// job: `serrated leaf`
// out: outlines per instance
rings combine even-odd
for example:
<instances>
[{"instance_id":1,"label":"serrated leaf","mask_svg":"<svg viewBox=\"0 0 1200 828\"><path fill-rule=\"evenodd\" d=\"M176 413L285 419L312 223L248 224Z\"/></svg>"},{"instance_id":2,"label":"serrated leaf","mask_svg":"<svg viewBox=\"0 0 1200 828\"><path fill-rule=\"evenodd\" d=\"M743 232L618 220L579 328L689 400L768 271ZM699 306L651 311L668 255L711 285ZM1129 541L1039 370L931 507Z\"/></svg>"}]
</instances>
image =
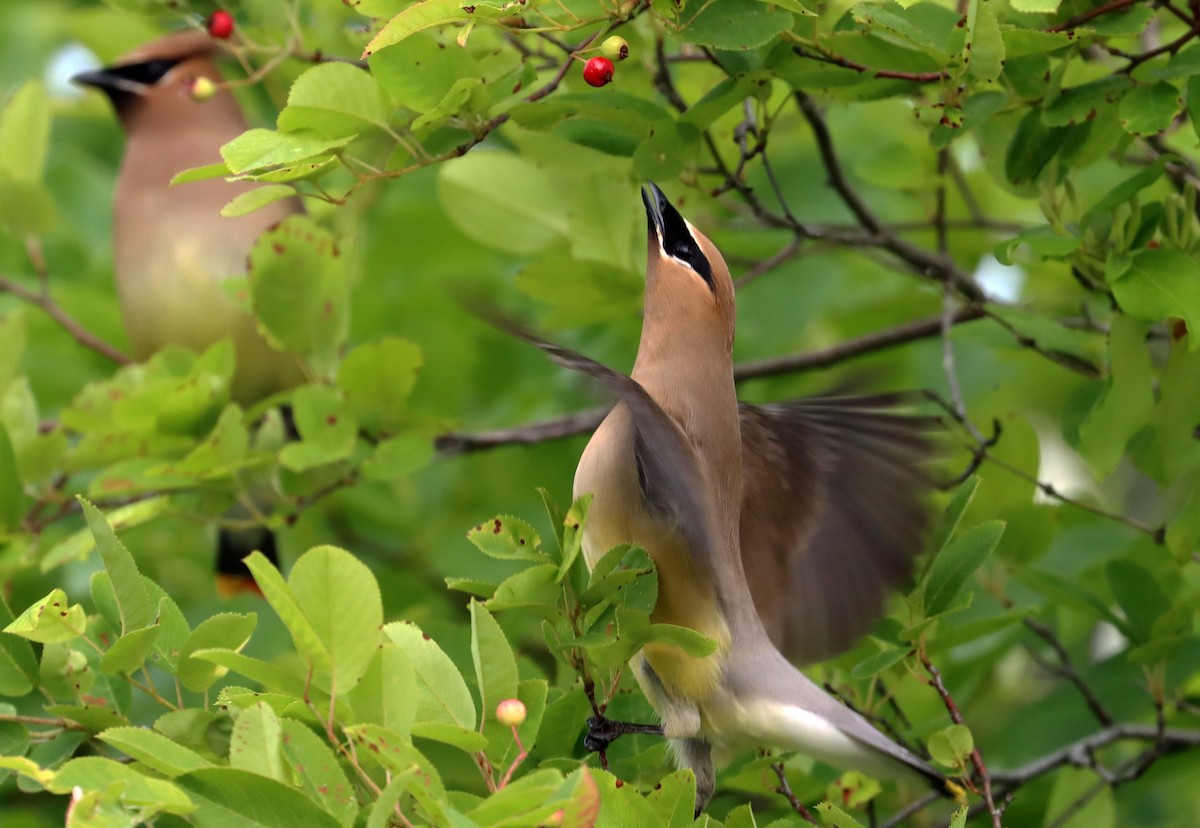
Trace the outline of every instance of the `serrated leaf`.
<instances>
[{"instance_id":1,"label":"serrated leaf","mask_svg":"<svg viewBox=\"0 0 1200 828\"><path fill-rule=\"evenodd\" d=\"M417 724L430 723L446 723L470 732L478 723L474 703L462 675L445 653L414 624L390 623L383 628L386 635L406 653L412 663L417 683L417 708L414 720Z\"/></svg>"},{"instance_id":2,"label":"serrated leaf","mask_svg":"<svg viewBox=\"0 0 1200 828\"><path fill-rule=\"evenodd\" d=\"M469 606L471 621L471 652L480 694L482 712L485 720L494 718L496 706L502 701L514 698L517 692L518 678L516 662L507 639L498 624L484 606L473 599Z\"/></svg>"},{"instance_id":3,"label":"serrated leaf","mask_svg":"<svg viewBox=\"0 0 1200 828\"><path fill-rule=\"evenodd\" d=\"M1143 136L1156 134L1168 128L1183 105L1180 92L1175 86L1164 81L1160 81L1151 85L1136 86L1123 96L1118 110L1121 124L1126 131L1134 135Z\"/></svg>"},{"instance_id":4,"label":"serrated leaf","mask_svg":"<svg viewBox=\"0 0 1200 828\"><path fill-rule=\"evenodd\" d=\"M362 54L362 58L370 58L377 52L397 43L418 32L456 22L470 19L475 6L468 6L472 11L468 12L461 0L420 0L396 14L367 45Z\"/></svg>"},{"instance_id":5,"label":"serrated leaf","mask_svg":"<svg viewBox=\"0 0 1200 828\"><path fill-rule=\"evenodd\" d=\"M686 23L680 34L685 41L726 50L749 50L765 45L792 26L793 19L791 14L779 8L766 5L755 0L724 0L724 2L701 6L699 13Z\"/></svg>"},{"instance_id":6,"label":"serrated leaf","mask_svg":"<svg viewBox=\"0 0 1200 828\"><path fill-rule=\"evenodd\" d=\"M412 663L405 651L390 641L380 648L359 683L344 697L352 707L357 721L382 726L404 738L409 738L417 709L416 676Z\"/></svg>"},{"instance_id":7,"label":"serrated leaf","mask_svg":"<svg viewBox=\"0 0 1200 828\"><path fill-rule=\"evenodd\" d=\"M56 793L68 794L77 787L85 791L105 791L116 785L116 799L126 805L147 807L159 811L178 814L188 814L194 810L194 805L183 791L173 783L147 776L130 766L110 759L99 757L83 757L70 760L62 766L47 785L48 789Z\"/></svg>"},{"instance_id":8,"label":"serrated leaf","mask_svg":"<svg viewBox=\"0 0 1200 828\"><path fill-rule=\"evenodd\" d=\"M1150 322L1159 322L1170 316L1184 318L1190 331L1200 331L1200 262L1180 251L1161 249L1146 249L1135 255L1132 265L1126 273L1112 283L1113 294L1122 310L1135 318ZM1187 347L1193 351L1200 349L1200 336L1190 336Z\"/></svg>"},{"instance_id":9,"label":"serrated leaf","mask_svg":"<svg viewBox=\"0 0 1200 828\"><path fill-rule=\"evenodd\" d=\"M279 167L289 167L307 160L324 160L325 156L349 143L355 136L330 138L284 133L259 128L246 131L233 140L221 147L221 155L233 175Z\"/></svg>"},{"instance_id":10,"label":"serrated leaf","mask_svg":"<svg viewBox=\"0 0 1200 828\"><path fill-rule=\"evenodd\" d=\"M247 706L237 716L231 736L229 758L230 766L286 782L281 752L282 730L280 720L270 705L260 701Z\"/></svg>"},{"instance_id":11,"label":"serrated leaf","mask_svg":"<svg viewBox=\"0 0 1200 828\"><path fill-rule=\"evenodd\" d=\"M103 515L88 501L80 496L79 500L114 590L121 619L121 633L127 633L147 626L153 621L154 607L145 589L139 572L132 556L119 540Z\"/></svg>"},{"instance_id":12,"label":"serrated leaf","mask_svg":"<svg viewBox=\"0 0 1200 828\"><path fill-rule=\"evenodd\" d=\"M108 744L150 768L170 778L212 765L210 761L156 731L138 727L115 727L100 732L96 738Z\"/></svg>"},{"instance_id":13,"label":"serrated leaf","mask_svg":"<svg viewBox=\"0 0 1200 828\"><path fill-rule=\"evenodd\" d=\"M281 723L283 734L281 745L282 754L310 797L336 818L344 828L350 828L354 823L359 810L354 788L349 782L334 753L326 741L317 735L306 725L294 719L284 719Z\"/></svg>"},{"instance_id":14,"label":"serrated leaf","mask_svg":"<svg viewBox=\"0 0 1200 828\"><path fill-rule=\"evenodd\" d=\"M204 691L227 672L225 668L207 661L190 658L195 650L217 648L239 650L247 643L257 623L257 615L253 613L242 614L226 612L211 616L199 624L190 634L179 650L177 662L177 675L181 683L189 689L198 692Z\"/></svg>"},{"instance_id":15,"label":"serrated leaf","mask_svg":"<svg viewBox=\"0 0 1200 828\"><path fill-rule=\"evenodd\" d=\"M337 366L338 352L346 336L348 324L347 293L344 264L333 235L303 215L291 215L259 237L250 252L249 279L253 308L263 331L275 345L305 357L321 377L332 376Z\"/></svg>"},{"instance_id":16,"label":"serrated leaf","mask_svg":"<svg viewBox=\"0 0 1200 828\"><path fill-rule=\"evenodd\" d=\"M296 602L328 653L335 694L350 690L366 671L380 644L380 629L383 623L382 599L376 579L365 565L347 551L331 546L320 546L307 551L294 565L287 583Z\"/></svg>"},{"instance_id":17,"label":"serrated leaf","mask_svg":"<svg viewBox=\"0 0 1200 828\"><path fill-rule=\"evenodd\" d=\"M153 651L160 629L159 625L156 624L124 634L117 639L101 657L99 665L102 672L108 675L129 675L140 669Z\"/></svg>"},{"instance_id":18,"label":"serrated leaf","mask_svg":"<svg viewBox=\"0 0 1200 828\"><path fill-rule=\"evenodd\" d=\"M341 62L325 62L309 68L294 81L289 91L287 105L278 117L277 124L280 130L334 138L357 135L368 128L387 129L387 108L382 89L371 74L356 66Z\"/></svg>"},{"instance_id":19,"label":"serrated leaf","mask_svg":"<svg viewBox=\"0 0 1200 828\"><path fill-rule=\"evenodd\" d=\"M218 767L201 769L179 777L175 781L188 795L197 806L189 821L198 828L227 828L234 825L245 828L341 828L340 823L304 793L288 784L240 769Z\"/></svg>"},{"instance_id":20,"label":"serrated leaf","mask_svg":"<svg viewBox=\"0 0 1200 828\"><path fill-rule=\"evenodd\" d=\"M122 531L145 523L169 511L174 504L170 496L156 496L118 507L108 511L105 518L109 526L115 531ZM72 561L84 560L95 546L95 539L90 528L83 528L58 543L49 550L41 560L40 568L43 573L56 566Z\"/></svg>"},{"instance_id":21,"label":"serrated leaf","mask_svg":"<svg viewBox=\"0 0 1200 828\"><path fill-rule=\"evenodd\" d=\"M248 214L267 205L297 194L295 188L282 184L274 184L254 188L241 193L228 202L220 211L220 215L227 218L240 216Z\"/></svg>"},{"instance_id":22,"label":"serrated leaf","mask_svg":"<svg viewBox=\"0 0 1200 828\"><path fill-rule=\"evenodd\" d=\"M5 627L3 631L33 641L45 644L58 643L69 641L83 634L87 624L86 612L80 604L71 605L64 591L56 588L45 597L28 608Z\"/></svg>"},{"instance_id":23,"label":"serrated leaf","mask_svg":"<svg viewBox=\"0 0 1200 828\"><path fill-rule=\"evenodd\" d=\"M37 662L29 643L14 635L0 633L0 696L19 697L26 695L34 688L38 673ZM0 595L0 623L6 627L14 621L14 617L2 595Z\"/></svg>"},{"instance_id":24,"label":"serrated leaf","mask_svg":"<svg viewBox=\"0 0 1200 828\"><path fill-rule=\"evenodd\" d=\"M326 646L301 608L289 587L273 564L260 552L256 551L246 558L246 563L263 595L290 633L297 651L312 670L328 673L332 666L332 658Z\"/></svg>"},{"instance_id":25,"label":"serrated leaf","mask_svg":"<svg viewBox=\"0 0 1200 828\"><path fill-rule=\"evenodd\" d=\"M482 552L490 557L505 560L521 560L539 562L547 560L546 555L540 551L541 539L536 530L526 521L508 515L500 515L475 527L468 532L467 539Z\"/></svg>"}]
</instances>

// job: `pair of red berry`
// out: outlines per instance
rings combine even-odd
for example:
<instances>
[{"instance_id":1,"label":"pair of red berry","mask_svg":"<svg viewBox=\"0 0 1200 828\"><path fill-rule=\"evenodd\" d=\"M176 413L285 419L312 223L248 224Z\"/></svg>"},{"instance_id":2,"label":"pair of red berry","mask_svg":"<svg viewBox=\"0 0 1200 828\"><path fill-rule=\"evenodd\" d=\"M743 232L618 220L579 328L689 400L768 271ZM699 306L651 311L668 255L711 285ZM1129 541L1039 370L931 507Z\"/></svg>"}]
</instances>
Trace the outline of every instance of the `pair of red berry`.
<instances>
[{"instance_id":1,"label":"pair of red berry","mask_svg":"<svg viewBox=\"0 0 1200 828\"><path fill-rule=\"evenodd\" d=\"M629 56L629 47L627 41L623 38L615 35L606 39L601 46L602 56L593 57L586 62L583 71L583 75L585 82L594 87L602 87L613 81L614 71L614 60L621 61Z\"/></svg>"}]
</instances>

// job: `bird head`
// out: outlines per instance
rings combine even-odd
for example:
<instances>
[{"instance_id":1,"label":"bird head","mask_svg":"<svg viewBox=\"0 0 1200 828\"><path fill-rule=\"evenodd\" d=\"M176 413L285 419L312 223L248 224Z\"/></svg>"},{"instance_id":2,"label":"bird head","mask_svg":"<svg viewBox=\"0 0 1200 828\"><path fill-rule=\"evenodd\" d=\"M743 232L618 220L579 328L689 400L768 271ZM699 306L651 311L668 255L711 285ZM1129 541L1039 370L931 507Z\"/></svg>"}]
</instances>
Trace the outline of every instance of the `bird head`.
<instances>
[{"instance_id":1,"label":"bird head","mask_svg":"<svg viewBox=\"0 0 1200 828\"><path fill-rule=\"evenodd\" d=\"M185 116L191 110L198 119L201 106L219 109L236 105L230 92L217 88L215 95L216 101L200 100L193 90L199 78L218 83L223 80L212 59L221 49L218 42L203 31L187 30L170 34L139 47L121 58L111 66L77 74L71 79L75 82L98 89L108 96L126 128L148 107L179 111Z\"/></svg>"},{"instance_id":2,"label":"bird head","mask_svg":"<svg viewBox=\"0 0 1200 828\"><path fill-rule=\"evenodd\" d=\"M735 321L735 306L733 286L727 265L715 245L680 214L655 184L650 183L641 191L648 222L647 276L645 310L648 323L651 316L660 316L662 320L686 321L719 336L727 349L732 349Z\"/></svg>"}]
</instances>

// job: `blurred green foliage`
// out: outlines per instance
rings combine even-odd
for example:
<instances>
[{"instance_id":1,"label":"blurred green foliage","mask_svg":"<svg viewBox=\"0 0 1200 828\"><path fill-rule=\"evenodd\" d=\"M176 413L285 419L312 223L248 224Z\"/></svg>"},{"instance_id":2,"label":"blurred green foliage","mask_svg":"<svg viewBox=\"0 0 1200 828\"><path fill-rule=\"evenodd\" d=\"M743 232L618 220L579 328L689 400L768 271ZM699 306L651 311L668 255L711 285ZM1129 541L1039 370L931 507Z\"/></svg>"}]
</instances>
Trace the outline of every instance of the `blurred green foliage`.
<instances>
[{"instance_id":1,"label":"blurred green foliage","mask_svg":"<svg viewBox=\"0 0 1200 828\"><path fill-rule=\"evenodd\" d=\"M394 805L414 823L537 825L563 809L563 824L691 824L692 779L673 772L661 739L628 736L611 749L612 774L581 771L585 665L604 671L611 716L646 721L652 712L619 668L646 627L653 589L619 599L589 586L550 501L564 501L585 436L461 452L479 436L604 403L595 390L473 318L455 297L484 297L605 363L627 369L637 343L644 239L637 187L652 178L721 249L739 280L737 361L807 353L955 312L969 321L807 370L773 370L741 384L743 398L761 403L844 385L931 390L949 403L943 480L973 470L939 498L943 516L918 584L856 649L815 671L857 707L894 721L952 768L977 747L999 794L1015 788L1006 825L1186 826L1195 824L1200 662L1196 630L1200 536L1200 263L1196 201L1200 42L1194 4L1011 0L863 3L802 0L531 0L527 2L248 0L232 3L239 60L269 70L238 92L255 126L197 173L268 181L267 198L302 193L309 213L273 231L325 238L285 268L251 256L250 295L264 331L307 361L313 381L289 394L302 439L288 443L276 409L228 404L233 351L225 342L200 355L174 349L122 369L43 311L49 306L101 341L126 349L112 282L111 192L123 140L108 103L65 84L83 48L105 64L169 28L200 24L211 2L44 0L0 5L0 614L0 786L5 826L61 824L73 789L72 825L213 823L267 809L261 824L387 824ZM219 600L210 579L216 527L251 488L280 539L287 581L261 560L253 568L266 599ZM920 795L788 757L791 786L829 824L852 825L872 796L880 820ZM764 757L743 756L720 776L710 824L754 825L794 815ZM586 86L581 64L611 29L631 44L609 87ZM547 540L535 553L506 545L463 533L496 513ZM522 698L530 714L518 735L529 754L502 788L518 742L492 715L497 697ZM914 650L936 663L970 730L954 728ZM1108 740L1023 777L1020 770L1082 738ZM618 617L639 633L615 649L592 624ZM628 550L608 577L644 576L646 564ZM910 823L947 824L949 809L932 805Z\"/></svg>"}]
</instances>

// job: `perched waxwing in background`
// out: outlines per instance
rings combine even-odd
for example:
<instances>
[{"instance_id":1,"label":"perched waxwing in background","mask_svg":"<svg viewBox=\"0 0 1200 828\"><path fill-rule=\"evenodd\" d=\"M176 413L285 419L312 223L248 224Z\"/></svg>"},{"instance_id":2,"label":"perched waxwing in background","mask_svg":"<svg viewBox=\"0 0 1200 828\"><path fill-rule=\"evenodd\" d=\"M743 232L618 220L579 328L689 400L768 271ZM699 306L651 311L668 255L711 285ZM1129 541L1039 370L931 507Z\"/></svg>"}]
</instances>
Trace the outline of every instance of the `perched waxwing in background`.
<instances>
[{"instance_id":1,"label":"perched waxwing in background","mask_svg":"<svg viewBox=\"0 0 1200 828\"><path fill-rule=\"evenodd\" d=\"M718 641L715 654L695 659L671 644L648 644L633 659L633 673L658 714L679 765L695 771L698 813L714 792L714 767L751 748L769 746L794 750L838 766L888 778L916 777L959 799L963 790L812 682L790 663L816 660L845 649L881 615L887 590L910 576L927 520L920 501L929 484L916 466L927 454L926 421L889 412L887 397L820 397L767 406L738 405L733 379L734 290L727 266L714 245L679 214L654 184L642 193L648 217L648 256L643 330L631 378L517 330L563 365L601 379L620 400L592 437L577 466L574 495L593 494L582 547L590 567L617 543L642 545L655 561L660 587L652 621L686 626ZM602 747L624 732L645 732L645 727L606 720L593 723L588 743Z\"/></svg>"},{"instance_id":2,"label":"perched waxwing in background","mask_svg":"<svg viewBox=\"0 0 1200 828\"><path fill-rule=\"evenodd\" d=\"M220 178L170 185L172 178L183 170L220 161L219 148L248 128L234 95L226 87L214 61L222 46L202 30L188 30L167 35L127 54L113 66L75 76L74 81L100 89L112 102L127 138L114 196L114 272L123 321L136 358L143 359L171 344L202 351L223 337L232 338L238 362L231 389L232 399L245 406L302 382L303 374L297 357L274 349L258 332L254 318L239 308L221 287L221 280L245 274L248 254L258 235L301 208L296 200L279 201L238 218L223 218L218 211L234 197L258 185L248 182L228 182ZM218 554L218 588L232 593L253 583L240 560L254 548L275 559L274 539L266 529L221 533ZM243 509L234 518L244 523L249 514Z\"/></svg>"}]
</instances>

